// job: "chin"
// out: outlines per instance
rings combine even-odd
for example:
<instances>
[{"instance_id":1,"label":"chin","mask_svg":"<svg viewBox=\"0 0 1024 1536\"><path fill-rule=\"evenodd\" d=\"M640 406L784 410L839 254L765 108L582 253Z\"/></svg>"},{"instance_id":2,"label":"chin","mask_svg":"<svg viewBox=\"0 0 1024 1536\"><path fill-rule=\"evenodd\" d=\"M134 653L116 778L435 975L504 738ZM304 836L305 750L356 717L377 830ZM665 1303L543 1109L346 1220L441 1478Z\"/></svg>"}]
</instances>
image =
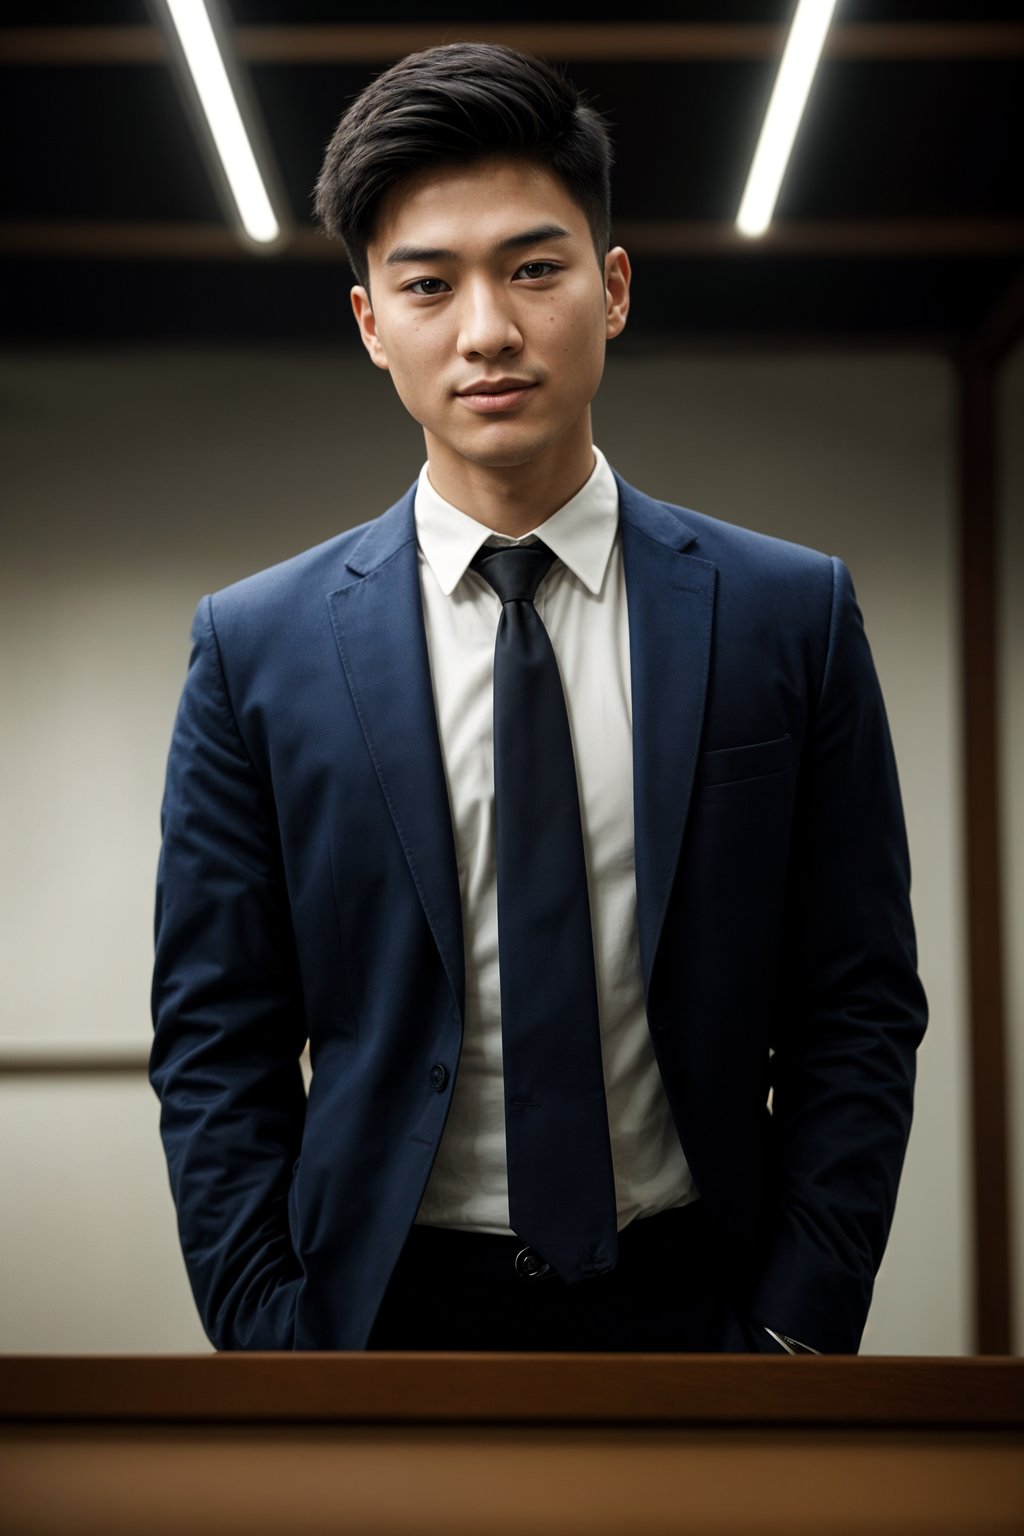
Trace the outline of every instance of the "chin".
<instances>
[{"instance_id":1,"label":"chin","mask_svg":"<svg viewBox=\"0 0 1024 1536\"><path fill-rule=\"evenodd\" d=\"M500 424L494 423L487 435L448 444L449 448L465 460L482 467L511 468L526 465L546 453L562 434L553 430L542 435L520 433L514 430L512 423L506 424L510 430L501 431Z\"/></svg>"},{"instance_id":2,"label":"chin","mask_svg":"<svg viewBox=\"0 0 1024 1536\"><path fill-rule=\"evenodd\" d=\"M542 451L539 446L517 450L510 448L503 451L467 451L460 454L463 459L480 467L493 468L512 468L522 466L537 458Z\"/></svg>"}]
</instances>

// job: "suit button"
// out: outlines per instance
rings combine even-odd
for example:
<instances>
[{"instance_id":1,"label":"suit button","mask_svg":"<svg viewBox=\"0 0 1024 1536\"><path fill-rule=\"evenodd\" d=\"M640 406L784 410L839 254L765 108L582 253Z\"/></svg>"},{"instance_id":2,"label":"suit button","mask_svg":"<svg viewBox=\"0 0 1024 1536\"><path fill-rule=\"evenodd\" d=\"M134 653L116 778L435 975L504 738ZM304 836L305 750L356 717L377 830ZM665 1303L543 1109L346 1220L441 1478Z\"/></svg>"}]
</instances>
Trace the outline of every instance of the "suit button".
<instances>
[{"instance_id":1,"label":"suit button","mask_svg":"<svg viewBox=\"0 0 1024 1536\"><path fill-rule=\"evenodd\" d=\"M447 1085L449 1078L449 1073L447 1068L443 1064L437 1063L432 1066L429 1073L429 1080L432 1087L439 1093L443 1091Z\"/></svg>"},{"instance_id":2,"label":"suit button","mask_svg":"<svg viewBox=\"0 0 1024 1536\"><path fill-rule=\"evenodd\" d=\"M514 1263L515 1271L523 1279L535 1279L543 1277L550 1273L551 1266L545 1261L535 1251L528 1247L524 1247L516 1255Z\"/></svg>"}]
</instances>

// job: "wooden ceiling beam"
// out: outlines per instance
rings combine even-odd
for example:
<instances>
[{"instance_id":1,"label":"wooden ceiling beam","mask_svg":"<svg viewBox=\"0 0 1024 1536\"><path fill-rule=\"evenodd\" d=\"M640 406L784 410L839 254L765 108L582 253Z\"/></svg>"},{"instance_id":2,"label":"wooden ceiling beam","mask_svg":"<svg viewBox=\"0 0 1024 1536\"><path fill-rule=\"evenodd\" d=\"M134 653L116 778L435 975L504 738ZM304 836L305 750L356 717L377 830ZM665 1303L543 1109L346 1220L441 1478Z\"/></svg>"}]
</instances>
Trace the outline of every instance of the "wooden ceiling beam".
<instances>
[{"instance_id":1,"label":"wooden ceiling beam","mask_svg":"<svg viewBox=\"0 0 1024 1536\"><path fill-rule=\"evenodd\" d=\"M421 25L323 25L237 26L232 34L238 56L253 64L387 63L419 48L462 39L499 42L529 52L562 59L649 62L728 62L778 58L788 30L782 26L733 24L503 24L499 25L426 23ZM1000 60L1024 56L1024 24L980 23L836 23L826 46L826 57L854 61ZM168 52L162 32L154 26L99 26L8 28L0 29L0 65L39 66L139 65L167 62Z\"/></svg>"}]
</instances>

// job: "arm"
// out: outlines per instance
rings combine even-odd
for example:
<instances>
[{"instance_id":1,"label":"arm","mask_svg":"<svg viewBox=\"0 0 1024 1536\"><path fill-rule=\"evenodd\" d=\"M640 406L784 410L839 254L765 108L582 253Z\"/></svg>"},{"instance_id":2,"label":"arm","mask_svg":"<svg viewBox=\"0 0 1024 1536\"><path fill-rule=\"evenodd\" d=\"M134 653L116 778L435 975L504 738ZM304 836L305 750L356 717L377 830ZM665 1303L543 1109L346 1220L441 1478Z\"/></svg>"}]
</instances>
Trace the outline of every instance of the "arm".
<instances>
[{"instance_id":1,"label":"arm","mask_svg":"<svg viewBox=\"0 0 1024 1536\"><path fill-rule=\"evenodd\" d=\"M187 1270L207 1334L218 1348L290 1348L300 1271L288 1235L287 1196L304 1124L305 1099L298 1059L305 1042L305 1027L272 796L245 749L228 696L209 600L195 614L191 663L173 734L162 815L163 843L158 876L153 1008L155 1031L149 1075L162 1106L161 1126Z\"/></svg>"},{"instance_id":2,"label":"arm","mask_svg":"<svg viewBox=\"0 0 1024 1536\"><path fill-rule=\"evenodd\" d=\"M926 1007L916 970L916 949L909 900L910 873L898 780L882 698L848 571L833 560L833 589L826 662L801 771L784 973L789 979L774 1047L773 1140L778 1201L767 1256L749 1308L752 1320L818 1350L851 1351L858 1346L891 1221L911 1119L916 1049L925 1028Z\"/></svg>"}]
</instances>

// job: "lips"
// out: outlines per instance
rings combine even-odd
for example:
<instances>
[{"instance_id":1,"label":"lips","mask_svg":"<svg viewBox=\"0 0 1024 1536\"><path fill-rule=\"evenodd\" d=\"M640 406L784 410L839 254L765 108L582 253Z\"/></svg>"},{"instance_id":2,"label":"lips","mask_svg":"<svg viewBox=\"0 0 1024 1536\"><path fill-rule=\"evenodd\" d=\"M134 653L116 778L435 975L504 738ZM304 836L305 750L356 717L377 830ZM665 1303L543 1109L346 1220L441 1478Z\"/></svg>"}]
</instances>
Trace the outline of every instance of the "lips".
<instances>
[{"instance_id":1,"label":"lips","mask_svg":"<svg viewBox=\"0 0 1024 1536\"><path fill-rule=\"evenodd\" d=\"M481 380L466 387L457 393L463 396L477 394L497 394L506 393L514 390L532 387L532 381L524 380L509 376L503 376L492 380Z\"/></svg>"},{"instance_id":2,"label":"lips","mask_svg":"<svg viewBox=\"0 0 1024 1536\"><path fill-rule=\"evenodd\" d=\"M511 409L524 400L536 386L532 382L514 379L502 378L494 380L482 380L457 393L459 399L469 408L478 412L498 412Z\"/></svg>"}]
</instances>

